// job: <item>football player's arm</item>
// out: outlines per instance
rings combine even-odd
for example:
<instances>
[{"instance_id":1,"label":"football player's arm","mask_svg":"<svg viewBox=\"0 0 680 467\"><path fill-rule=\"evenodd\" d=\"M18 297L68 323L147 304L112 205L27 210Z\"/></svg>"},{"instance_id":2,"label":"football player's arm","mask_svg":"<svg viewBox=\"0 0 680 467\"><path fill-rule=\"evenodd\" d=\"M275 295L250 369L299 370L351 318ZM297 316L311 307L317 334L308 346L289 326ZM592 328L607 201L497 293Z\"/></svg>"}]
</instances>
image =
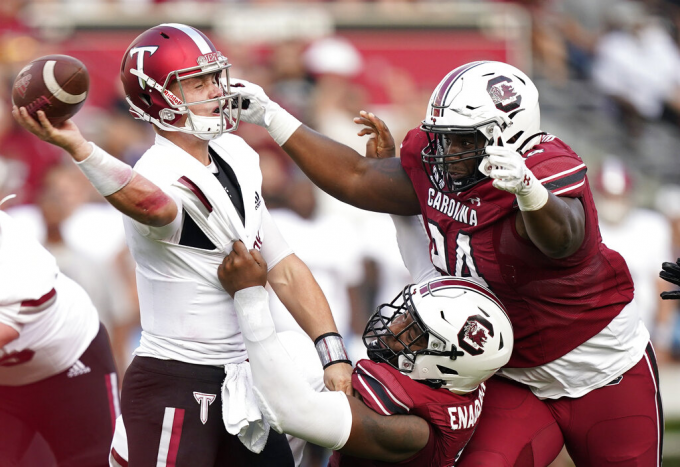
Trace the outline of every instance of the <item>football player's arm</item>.
<instances>
[{"instance_id":1,"label":"football player's arm","mask_svg":"<svg viewBox=\"0 0 680 467\"><path fill-rule=\"evenodd\" d=\"M541 209L534 211L522 211L517 217L516 226L518 233L528 239L547 256L553 258L563 258L569 256L577 251L583 243L585 232L585 211L579 198L558 197L550 192L548 200Z\"/></svg>"},{"instance_id":2,"label":"football player's arm","mask_svg":"<svg viewBox=\"0 0 680 467\"><path fill-rule=\"evenodd\" d=\"M294 254L290 254L277 264L268 275L269 284L283 304L306 333L316 342L318 337L328 333L334 333L339 335L328 303L324 294L307 266ZM352 366L347 363L339 362L327 366L324 370L324 382L329 389L342 391L351 395L351 378Z\"/></svg>"},{"instance_id":3,"label":"football player's arm","mask_svg":"<svg viewBox=\"0 0 680 467\"><path fill-rule=\"evenodd\" d=\"M256 250L247 251L243 245L239 245L227 256L218 269L218 278L229 294L233 296L239 324L249 356L255 391L260 409L272 427L279 433L287 433L325 447L357 456L392 462L397 462L411 457L426 445L430 435L429 425L423 419L413 416L381 416L371 410L358 399L339 392L318 392L314 391L287 354L276 333L268 304L268 296L264 286L267 280L266 264Z\"/></svg>"},{"instance_id":4,"label":"football player's arm","mask_svg":"<svg viewBox=\"0 0 680 467\"><path fill-rule=\"evenodd\" d=\"M524 158L512 149L503 146L499 128L495 126L493 138L494 144L486 148L487 155L481 163L478 169L493 179L493 187L515 194L520 213L516 219L516 227L520 235L528 239L547 256L553 258L564 258L576 252L583 242L585 233L585 212L580 200L575 198L559 197L548 191L526 165Z\"/></svg>"},{"instance_id":5,"label":"football player's arm","mask_svg":"<svg viewBox=\"0 0 680 467\"><path fill-rule=\"evenodd\" d=\"M362 209L404 215L416 214L420 212L417 197L408 176L402 167L399 159L386 157L389 150L384 144L377 144L378 158L366 158L347 146L324 136L303 124L270 99L259 86L240 80L232 80L234 90L240 93L249 106L241 111L241 119L249 123L257 124L266 128L275 141L283 148L315 184L331 195L342 201ZM378 129L383 132L384 138L378 138L379 142L386 142L391 136L383 123ZM380 150L385 150L385 154L380 154ZM362 133L369 136L370 131Z\"/></svg>"},{"instance_id":6,"label":"football player's arm","mask_svg":"<svg viewBox=\"0 0 680 467\"><path fill-rule=\"evenodd\" d=\"M12 112L15 119L20 125L44 141L55 145L67 151L93 185L116 209L140 223L155 227L165 226L176 219L178 212L177 204L157 186L136 172L127 164L117 159L86 140L72 121L68 120L57 127L52 126L42 110L37 112L37 121L30 116L24 107L20 109L14 106Z\"/></svg>"},{"instance_id":7,"label":"football player's arm","mask_svg":"<svg viewBox=\"0 0 680 467\"><path fill-rule=\"evenodd\" d=\"M415 191L408 176L402 166L399 158L365 158L352 149L313 130L302 124L290 137L282 147L314 183L333 197L359 208L374 211L403 215L412 215L420 213L420 209Z\"/></svg>"},{"instance_id":8,"label":"football player's arm","mask_svg":"<svg viewBox=\"0 0 680 467\"><path fill-rule=\"evenodd\" d=\"M424 419L413 415L392 415L388 416L380 415L368 407L359 399L355 397L348 397L352 414L352 428L347 442L339 451L345 454L357 457L395 463L405 460L415 455L427 445L430 435L430 426Z\"/></svg>"}]
</instances>

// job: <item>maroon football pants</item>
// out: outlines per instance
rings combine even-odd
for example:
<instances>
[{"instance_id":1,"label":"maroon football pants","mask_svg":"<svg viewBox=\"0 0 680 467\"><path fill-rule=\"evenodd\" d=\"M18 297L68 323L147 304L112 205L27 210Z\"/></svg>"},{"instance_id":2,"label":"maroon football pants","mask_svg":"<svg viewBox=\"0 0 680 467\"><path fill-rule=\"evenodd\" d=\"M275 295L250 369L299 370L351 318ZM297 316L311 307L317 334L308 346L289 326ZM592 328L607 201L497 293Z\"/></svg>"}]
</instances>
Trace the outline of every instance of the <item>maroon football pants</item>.
<instances>
[{"instance_id":1,"label":"maroon football pants","mask_svg":"<svg viewBox=\"0 0 680 467\"><path fill-rule=\"evenodd\" d=\"M555 400L540 400L525 386L497 376L489 379L482 413L476 431L458 463L458 467L544 467L552 462L565 444L577 467L660 467L664 426L660 394L658 390L658 372L652 346L648 345L640 362L614 381L579 398L562 398Z\"/></svg>"}]
</instances>

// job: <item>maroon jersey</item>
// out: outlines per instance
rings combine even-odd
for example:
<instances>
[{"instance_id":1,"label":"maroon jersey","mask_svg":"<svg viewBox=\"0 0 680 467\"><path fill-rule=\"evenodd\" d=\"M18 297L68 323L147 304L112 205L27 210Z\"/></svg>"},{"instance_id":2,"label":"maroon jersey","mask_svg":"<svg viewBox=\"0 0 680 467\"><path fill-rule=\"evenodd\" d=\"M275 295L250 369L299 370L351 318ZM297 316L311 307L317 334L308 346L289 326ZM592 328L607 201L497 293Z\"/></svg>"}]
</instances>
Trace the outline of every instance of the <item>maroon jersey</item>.
<instances>
[{"instance_id":1,"label":"maroon jersey","mask_svg":"<svg viewBox=\"0 0 680 467\"><path fill-rule=\"evenodd\" d=\"M514 226L518 210L515 195L493 187L489 178L463 192L444 195L433 188L422 165L421 151L427 144L427 135L417 127L408 133L402 145L401 154L402 165L413 183L428 232L432 262L438 269L451 275L469 277L490 288L501 300L507 309L513 325L515 340L513 354L507 366L513 368L533 367L547 363L564 355L601 331L633 297L633 283L625 261L617 252L609 249L602 243L595 206L586 176L586 165L572 149L553 135L542 135L540 143L524 154L526 165L549 191L558 196L580 198L585 212L585 238L579 250L567 258L553 259L546 256L528 240L521 237Z\"/></svg>"},{"instance_id":2,"label":"maroon jersey","mask_svg":"<svg viewBox=\"0 0 680 467\"><path fill-rule=\"evenodd\" d=\"M329 467L377 467L395 465L414 467L430 466L435 467L449 467L454 465L473 433L481 413L485 387L483 382L478 389L467 394L459 395L443 388L434 389L403 374L389 365L368 360L360 360L355 367L352 378L353 389L358 392L367 406L381 415L415 415L427 421L430 427L430 434L427 445L413 457L398 463L392 463L356 458L335 452L329 461Z\"/></svg>"}]
</instances>

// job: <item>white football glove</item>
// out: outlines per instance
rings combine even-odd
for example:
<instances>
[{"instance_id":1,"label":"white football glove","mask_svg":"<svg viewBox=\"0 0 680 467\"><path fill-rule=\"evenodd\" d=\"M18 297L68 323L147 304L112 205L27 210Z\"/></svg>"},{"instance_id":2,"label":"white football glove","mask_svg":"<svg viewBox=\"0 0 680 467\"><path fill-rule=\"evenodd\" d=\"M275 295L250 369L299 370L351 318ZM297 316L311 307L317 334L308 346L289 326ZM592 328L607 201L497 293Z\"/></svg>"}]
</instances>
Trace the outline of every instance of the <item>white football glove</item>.
<instances>
[{"instance_id":1,"label":"white football glove","mask_svg":"<svg viewBox=\"0 0 680 467\"><path fill-rule=\"evenodd\" d=\"M301 124L301 122L291 115L278 104L270 99L261 87L247 81L238 79L230 79L232 91L239 93L242 97L241 121L254 124L265 128L279 145L283 145Z\"/></svg>"},{"instance_id":2,"label":"white football glove","mask_svg":"<svg viewBox=\"0 0 680 467\"><path fill-rule=\"evenodd\" d=\"M540 183L531 170L527 168L523 157L517 152L502 145L501 132L500 128L495 126L493 136L493 143L486 148L487 156L483 158L479 168L481 172L493 179L493 187L512 193L517 196L518 205L521 211L533 211L542 208L549 199L549 191Z\"/></svg>"}]
</instances>

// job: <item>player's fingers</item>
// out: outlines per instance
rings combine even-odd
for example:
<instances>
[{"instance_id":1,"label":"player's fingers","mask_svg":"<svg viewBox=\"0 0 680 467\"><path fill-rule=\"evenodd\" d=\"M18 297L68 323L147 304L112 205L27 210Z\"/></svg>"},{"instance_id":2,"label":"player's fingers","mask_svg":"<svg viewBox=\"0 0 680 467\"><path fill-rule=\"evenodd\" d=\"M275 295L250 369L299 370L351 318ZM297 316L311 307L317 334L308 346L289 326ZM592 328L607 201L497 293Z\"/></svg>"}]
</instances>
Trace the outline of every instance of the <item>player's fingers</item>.
<instances>
[{"instance_id":1,"label":"player's fingers","mask_svg":"<svg viewBox=\"0 0 680 467\"><path fill-rule=\"evenodd\" d=\"M21 117L20 124L30 131L36 134L45 134L42 128L39 124L28 112L25 107L19 107L19 113Z\"/></svg>"},{"instance_id":2,"label":"player's fingers","mask_svg":"<svg viewBox=\"0 0 680 467\"><path fill-rule=\"evenodd\" d=\"M672 283L672 284L680 286L680 276L678 276L678 275L664 270L659 273L659 277L668 282Z\"/></svg>"},{"instance_id":3,"label":"player's fingers","mask_svg":"<svg viewBox=\"0 0 680 467\"><path fill-rule=\"evenodd\" d=\"M495 167L512 167L512 165L508 159L508 158L503 155L489 154L488 157L488 163Z\"/></svg>"},{"instance_id":4,"label":"player's fingers","mask_svg":"<svg viewBox=\"0 0 680 467\"><path fill-rule=\"evenodd\" d=\"M370 128L362 128L358 133L357 132L358 136L372 135L376 134L376 132L374 129Z\"/></svg>"},{"instance_id":5,"label":"player's fingers","mask_svg":"<svg viewBox=\"0 0 680 467\"><path fill-rule=\"evenodd\" d=\"M387 127L383 121L372 113L368 113L368 118L377 129L382 132L384 131L388 131Z\"/></svg>"},{"instance_id":6,"label":"player's fingers","mask_svg":"<svg viewBox=\"0 0 680 467\"><path fill-rule=\"evenodd\" d=\"M680 273L680 265L679 267L677 263L668 262L664 262L662 265L662 269L666 271Z\"/></svg>"},{"instance_id":7,"label":"player's fingers","mask_svg":"<svg viewBox=\"0 0 680 467\"><path fill-rule=\"evenodd\" d=\"M250 252L251 256L257 264L265 268L267 267L267 264L265 260L259 250L255 249L251 249Z\"/></svg>"},{"instance_id":8,"label":"player's fingers","mask_svg":"<svg viewBox=\"0 0 680 467\"><path fill-rule=\"evenodd\" d=\"M248 250L244 244L241 240L237 240L233 245L233 251L232 251L235 255L236 257L243 258L249 258L250 256L248 252Z\"/></svg>"},{"instance_id":9,"label":"player's fingers","mask_svg":"<svg viewBox=\"0 0 680 467\"><path fill-rule=\"evenodd\" d=\"M660 294L661 298L665 300L672 299L680 299L680 291L673 291L669 292L663 292Z\"/></svg>"},{"instance_id":10,"label":"player's fingers","mask_svg":"<svg viewBox=\"0 0 680 467\"><path fill-rule=\"evenodd\" d=\"M512 152L506 148L497 146L488 146L485 148L485 152L489 155L500 156L507 157L512 155Z\"/></svg>"},{"instance_id":11,"label":"player's fingers","mask_svg":"<svg viewBox=\"0 0 680 467\"><path fill-rule=\"evenodd\" d=\"M36 115L39 122L43 129L49 134L53 132L54 131L54 127L53 126L46 116L46 115L43 110L39 110Z\"/></svg>"}]
</instances>

